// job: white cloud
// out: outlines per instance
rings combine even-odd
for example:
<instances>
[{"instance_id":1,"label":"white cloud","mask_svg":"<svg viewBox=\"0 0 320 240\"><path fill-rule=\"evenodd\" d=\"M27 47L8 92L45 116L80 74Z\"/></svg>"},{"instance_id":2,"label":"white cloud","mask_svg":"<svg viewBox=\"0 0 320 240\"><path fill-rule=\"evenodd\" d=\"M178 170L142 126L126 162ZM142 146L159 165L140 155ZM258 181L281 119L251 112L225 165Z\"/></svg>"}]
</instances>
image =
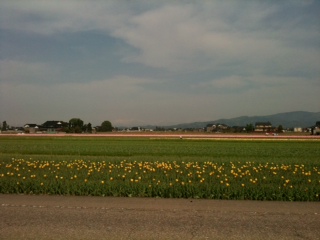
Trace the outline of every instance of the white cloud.
<instances>
[{"instance_id":1,"label":"white cloud","mask_svg":"<svg viewBox=\"0 0 320 240\"><path fill-rule=\"evenodd\" d=\"M307 61L311 58L309 66L315 69L314 57L310 56L309 52L299 50L297 46L291 46L290 42L298 36L308 37L304 30L293 31L294 26L286 25L281 26L281 19L275 28L267 24L265 18L272 16L278 9L278 5L258 2L252 3L216 1L190 4L180 3L163 4L140 12L130 9L130 5L112 1L108 2L74 1L38 1L18 2L4 1L0 27L44 34L51 34L92 30L98 30L123 40L137 50L134 54L127 52L123 59L128 62L136 62L149 66L172 71L196 71L218 68L234 65L236 71L240 67L251 70L250 65L256 70L264 71L264 66L280 64L286 68L296 68L296 62ZM318 32L313 38L320 38L320 33ZM138 1L137 5L145 3Z\"/></svg>"},{"instance_id":2,"label":"white cloud","mask_svg":"<svg viewBox=\"0 0 320 240\"><path fill-rule=\"evenodd\" d=\"M312 1L269 2L255 1L204 1L189 3L182 1L167 2L155 1L137 1L133 2L111 1L7 1L2 0L0 12L0 28L6 32L7 36L24 36L27 41L38 41L33 44L2 38L8 48L2 50L0 65L1 102L5 102L1 115L19 121L23 115L26 121L37 122L55 118L58 114L63 121L75 116L96 124L108 118L117 124L151 123L155 124L203 120L210 120L221 117L271 113L294 110L319 110L318 99L320 70L318 66L320 58L318 39L320 40L319 19L305 9ZM89 47L86 42L90 39L101 44L95 48ZM43 42L42 50L50 47L50 51L41 52L36 45ZM82 40L75 44L74 39L80 35ZM100 51L99 47L103 47L104 41L106 45L113 44ZM15 44L19 44L19 50L13 51ZM50 59L46 61L47 54L52 54ZM29 52L38 51L35 56ZM93 32L98 34L88 37ZM107 59L102 54L109 54ZM42 63L39 59L45 59Z\"/></svg>"},{"instance_id":3,"label":"white cloud","mask_svg":"<svg viewBox=\"0 0 320 240\"><path fill-rule=\"evenodd\" d=\"M218 12L220 6L225 14L228 10L224 4L219 5L214 9L215 3L209 9L198 8L194 5L171 5L145 12L130 19L126 24L111 33L115 36L123 39L129 44L140 50L134 55L127 56L126 61L138 62L148 66L156 67L174 71L190 71L229 67L233 70L231 65L235 64L235 71L240 65L249 71L253 69L263 71L266 65L281 65L287 70L291 68L296 68L300 61L309 61L309 65L313 70L317 69L314 59L319 53L311 53L290 44L292 36L299 35L299 32L286 29L268 29L268 26L258 28L263 18L275 12L275 7L271 7L266 10L260 4L255 4L248 10L239 9L239 13L235 13L236 19L234 24ZM227 4L233 12L237 10L231 4ZM302 29L301 35L305 35Z\"/></svg>"},{"instance_id":4,"label":"white cloud","mask_svg":"<svg viewBox=\"0 0 320 240\"><path fill-rule=\"evenodd\" d=\"M31 1L3 1L2 4L0 27L4 29L12 29L27 32L49 35L66 32L70 33L79 31L100 30L107 32L111 28L117 28L130 15L130 11L125 3L121 3L110 1L106 1L102 2L98 1L94 2L90 1L76 1L72 0L66 1L63 0L49 1L29 0Z\"/></svg>"}]
</instances>

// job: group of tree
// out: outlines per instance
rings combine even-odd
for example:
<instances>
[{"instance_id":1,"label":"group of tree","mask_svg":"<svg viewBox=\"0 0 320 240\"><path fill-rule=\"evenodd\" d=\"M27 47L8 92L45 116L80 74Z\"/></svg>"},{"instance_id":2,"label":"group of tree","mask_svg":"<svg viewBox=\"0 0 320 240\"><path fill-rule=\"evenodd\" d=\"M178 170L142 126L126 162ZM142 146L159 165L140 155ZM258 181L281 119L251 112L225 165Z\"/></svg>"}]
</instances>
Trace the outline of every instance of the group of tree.
<instances>
[{"instance_id":1,"label":"group of tree","mask_svg":"<svg viewBox=\"0 0 320 240\"><path fill-rule=\"evenodd\" d=\"M113 130L113 127L110 121L104 121L98 129L99 132L109 132Z\"/></svg>"},{"instance_id":2,"label":"group of tree","mask_svg":"<svg viewBox=\"0 0 320 240\"><path fill-rule=\"evenodd\" d=\"M90 133L94 131L101 132L110 132L114 130L115 129L112 125L110 121L107 120L102 122L100 126L92 127L91 123L84 124L84 121L79 118L71 118L68 123L64 122L65 126L64 124L62 131L64 131L68 133ZM250 133L255 131L255 128L253 124L248 124L244 127L236 126L231 127L227 126L223 128L216 128L215 131L219 131L227 133L231 133L244 132ZM0 124L0 127L1 131L6 131L10 128L6 121L3 121L1 126ZM273 131L281 133L284 129L282 125L279 125L279 126L273 129ZM157 131L164 131L169 130L165 128L157 126L154 130ZM192 131L192 129L183 129L186 130ZM176 129L169 129L173 131Z\"/></svg>"},{"instance_id":3,"label":"group of tree","mask_svg":"<svg viewBox=\"0 0 320 240\"><path fill-rule=\"evenodd\" d=\"M91 128L91 123L85 124L84 123L80 118L73 118L69 120L68 127L66 130L66 132L71 133L78 133L87 132L88 124ZM91 129L92 131L92 128Z\"/></svg>"},{"instance_id":4,"label":"group of tree","mask_svg":"<svg viewBox=\"0 0 320 240\"><path fill-rule=\"evenodd\" d=\"M71 133L80 133L84 132L87 133L91 133L93 130L92 124L91 123L85 124L84 123L80 118L73 118L69 120L69 124L67 130L66 128L66 132ZM111 122L106 120L107 121L103 121L101 125L96 127L95 128L96 131L101 132L109 132L113 130L113 126L112 126Z\"/></svg>"},{"instance_id":5,"label":"group of tree","mask_svg":"<svg viewBox=\"0 0 320 240\"><path fill-rule=\"evenodd\" d=\"M90 122L84 125L84 121L79 118L71 118L68 123L64 122L62 122L61 128L58 128L62 131L69 133L90 133L94 130L98 132L111 132L114 128L111 123L111 122L107 120L102 122L102 124L93 128L92 124ZM7 131L10 127L7 123L6 121L3 121L1 126L0 124L0 130L3 131Z\"/></svg>"},{"instance_id":6,"label":"group of tree","mask_svg":"<svg viewBox=\"0 0 320 240\"><path fill-rule=\"evenodd\" d=\"M6 121L3 121L1 128L1 131L6 131L9 126L7 125Z\"/></svg>"}]
</instances>

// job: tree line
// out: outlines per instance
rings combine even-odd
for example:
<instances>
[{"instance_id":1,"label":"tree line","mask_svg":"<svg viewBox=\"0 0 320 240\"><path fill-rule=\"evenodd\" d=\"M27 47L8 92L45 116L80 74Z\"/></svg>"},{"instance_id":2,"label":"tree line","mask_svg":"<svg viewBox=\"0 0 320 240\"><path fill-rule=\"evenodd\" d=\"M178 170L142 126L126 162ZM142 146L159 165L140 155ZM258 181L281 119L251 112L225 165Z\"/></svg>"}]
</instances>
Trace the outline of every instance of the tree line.
<instances>
[{"instance_id":1,"label":"tree line","mask_svg":"<svg viewBox=\"0 0 320 240\"><path fill-rule=\"evenodd\" d=\"M84 123L80 118L73 118L69 120L68 127L65 132L72 133L91 132L93 131L93 128L91 123L85 124ZM95 127L95 130L99 132L111 132L113 129L112 123L110 121L106 120L107 121L103 121L101 125Z\"/></svg>"},{"instance_id":2,"label":"tree line","mask_svg":"<svg viewBox=\"0 0 320 240\"><path fill-rule=\"evenodd\" d=\"M61 125L61 131L63 131L69 133L80 133L85 132L90 133L94 130L98 132L111 132L114 128L111 122L107 120L103 121L100 126L92 127L92 125L90 122L84 125L84 121L79 118L73 118L68 121L70 122L62 122ZM0 126L1 131L6 131L11 129L9 125L4 120Z\"/></svg>"}]
</instances>

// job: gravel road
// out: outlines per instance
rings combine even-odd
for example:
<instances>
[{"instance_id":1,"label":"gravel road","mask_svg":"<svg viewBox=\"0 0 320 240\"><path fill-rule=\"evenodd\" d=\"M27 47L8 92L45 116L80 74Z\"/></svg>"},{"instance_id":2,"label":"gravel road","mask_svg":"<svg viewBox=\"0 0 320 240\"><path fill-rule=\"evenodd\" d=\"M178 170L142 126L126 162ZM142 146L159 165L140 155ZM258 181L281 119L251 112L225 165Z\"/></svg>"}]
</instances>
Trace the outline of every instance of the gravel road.
<instances>
[{"instance_id":1,"label":"gravel road","mask_svg":"<svg viewBox=\"0 0 320 240\"><path fill-rule=\"evenodd\" d=\"M0 239L185 239L315 239L319 239L320 233L320 202L273 202L251 201L230 201L187 199L132 198L96 197L13 195L0 194Z\"/></svg>"}]
</instances>

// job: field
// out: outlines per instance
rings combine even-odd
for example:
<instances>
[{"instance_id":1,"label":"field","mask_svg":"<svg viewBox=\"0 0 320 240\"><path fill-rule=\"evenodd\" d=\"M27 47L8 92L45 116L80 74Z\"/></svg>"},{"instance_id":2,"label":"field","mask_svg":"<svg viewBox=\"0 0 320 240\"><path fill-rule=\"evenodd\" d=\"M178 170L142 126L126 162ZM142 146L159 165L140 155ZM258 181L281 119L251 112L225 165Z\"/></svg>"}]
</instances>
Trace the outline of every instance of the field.
<instances>
[{"instance_id":1,"label":"field","mask_svg":"<svg viewBox=\"0 0 320 240\"><path fill-rule=\"evenodd\" d=\"M49 194L72 195L113 196L140 197L185 198L234 199L297 201L320 201L320 140L232 140L192 139L136 138L53 137L0 137L0 193Z\"/></svg>"}]
</instances>

